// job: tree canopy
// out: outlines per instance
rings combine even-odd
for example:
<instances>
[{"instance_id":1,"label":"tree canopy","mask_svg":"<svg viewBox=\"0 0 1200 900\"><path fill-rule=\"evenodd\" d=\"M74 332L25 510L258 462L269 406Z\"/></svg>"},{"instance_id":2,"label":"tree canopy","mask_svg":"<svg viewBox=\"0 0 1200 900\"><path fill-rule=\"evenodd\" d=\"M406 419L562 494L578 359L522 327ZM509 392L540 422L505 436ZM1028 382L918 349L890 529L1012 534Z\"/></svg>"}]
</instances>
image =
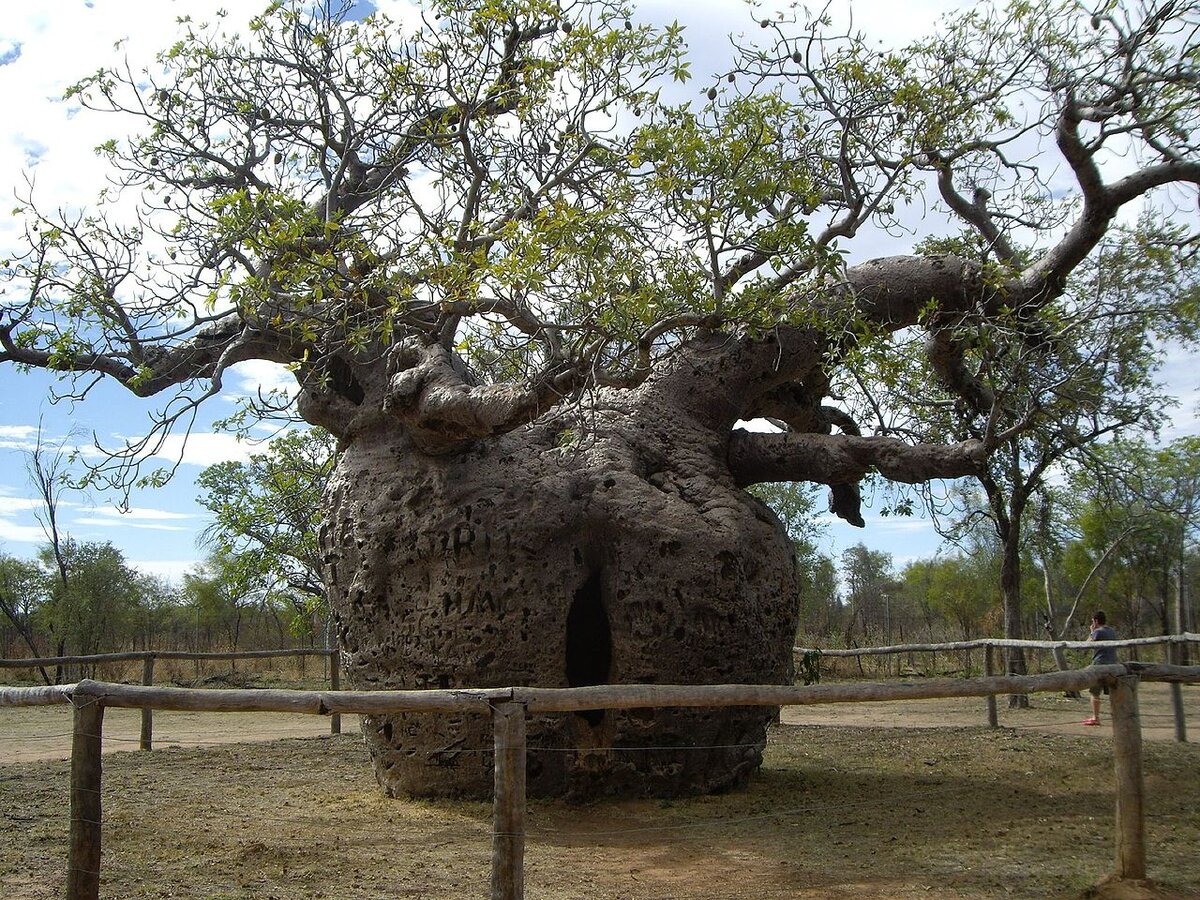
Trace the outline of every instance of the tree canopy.
<instances>
[{"instance_id":1,"label":"tree canopy","mask_svg":"<svg viewBox=\"0 0 1200 900\"><path fill-rule=\"evenodd\" d=\"M663 86L691 79L681 25L652 26L614 0L433 0L410 27L378 15L355 21L351 5L275 2L247 23L187 23L185 37L148 64L133 62L85 76L68 95L82 106L129 117L131 138L102 145L113 179L92 207L49 211L26 202L27 246L7 261L0 326L0 361L64 372L84 395L99 373L143 396L176 390L158 423L165 428L221 388L223 372L239 361L262 358L292 366L300 385L299 414L346 440L367 430L398 426L426 453L447 453L603 391L642 387L659 378L722 385L721 398L697 390L696 413L730 429L739 418L771 417L784 434L732 433L727 461L739 484L805 479L834 486L834 511L860 524L856 481L871 470L904 482L980 473L986 451L1034 422L1025 409L1000 402L996 381L1035 371L1047 383L1076 364L1065 335L1093 300L1084 264L1115 241L1117 217L1146 199L1154 210L1118 244L1153 248L1172 286L1189 288L1195 235L1161 219L1194 199L1199 178L1196 4L1179 0L1103 4L1096 11L1070 0L979 7L946 19L936 33L904 48L881 48L817 15L764 18L693 102L666 103ZM964 226L982 253L942 248L848 265L847 246L869 228L900 236L926 210ZM952 435L897 424L948 407L971 426Z\"/></svg>"},{"instance_id":2,"label":"tree canopy","mask_svg":"<svg viewBox=\"0 0 1200 900\"><path fill-rule=\"evenodd\" d=\"M196 482L203 492L198 501L216 517L201 539L213 550L239 594L250 594L258 584L258 592L285 597L296 613L293 625L305 633L328 619L328 608L322 576L317 536L321 518L321 497L336 459L331 435L321 429L291 430L269 442L262 452L254 453L247 462L226 461L203 469Z\"/></svg>"}]
</instances>

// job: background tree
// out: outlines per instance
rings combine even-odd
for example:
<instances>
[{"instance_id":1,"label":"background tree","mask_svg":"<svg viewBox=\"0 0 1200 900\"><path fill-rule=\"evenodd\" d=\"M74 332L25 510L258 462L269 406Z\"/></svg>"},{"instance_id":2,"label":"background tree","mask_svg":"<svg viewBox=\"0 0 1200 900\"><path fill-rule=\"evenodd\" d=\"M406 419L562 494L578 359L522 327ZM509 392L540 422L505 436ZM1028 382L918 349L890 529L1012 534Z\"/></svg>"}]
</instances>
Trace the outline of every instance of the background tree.
<instances>
[{"instance_id":1,"label":"background tree","mask_svg":"<svg viewBox=\"0 0 1200 900\"><path fill-rule=\"evenodd\" d=\"M63 492L70 489L70 455L67 450L65 440L56 448L52 449L44 444L42 432L39 425L34 449L28 452L26 469L30 484L34 488L40 505L36 517L48 541L46 554L51 561L61 586L65 587L68 582L68 566L62 545L66 537L59 528L58 512Z\"/></svg>"},{"instance_id":2,"label":"background tree","mask_svg":"<svg viewBox=\"0 0 1200 900\"><path fill-rule=\"evenodd\" d=\"M163 649L157 639L163 630L169 631L181 605L178 591L166 580L134 571L117 548L107 541L77 541L61 527L60 508L65 492L78 489L78 471L65 440L55 447L46 444L39 430L36 446L28 455L27 467L30 483L42 504L36 514L47 540L32 561L0 556L0 611L22 638L31 655L77 656L131 649ZM235 618L217 617L227 626L235 650L240 633L242 607L256 600L277 619L274 608L261 597L264 577L259 574L263 561L260 555L242 554L225 563L225 570L240 575L240 581L230 575L225 578L235 596L230 602L237 614ZM72 674L59 665L53 678L43 670L39 670L44 681L60 681ZM311 483L308 503L319 497L319 484ZM303 444L299 434L286 445ZM307 537L309 545L316 541L314 534ZM246 597L237 596L236 591L246 591Z\"/></svg>"},{"instance_id":3,"label":"background tree","mask_svg":"<svg viewBox=\"0 0 1200 900\"><path fill-rule=\"evenodd\" d=\"M826 639L842 634L846 627L846 609L839 592L838 571L833 559L820 551L812 544L805 544L797 547L797 561L799 584L799 635Z\"/></svg>"},{"instance_id":4,"label":"background tree","mask_svg":"<svg viewBox=\"0 0 1200 900\"><path fill-rule=\"evenodd\" d=\"M3 553L0 557L0 612L21 638L31 656L37 657L43 654L36 639L34 613L44 601L46 584L43 572L32 561L22 560ZM39 667L38 672L46 684L52 684L53 680L43 667Z\"/></svg>"},{"instance_id":5,"label":"background tree","mask_svg":"<svg viewBox=\"0 0 1200 900\"><path fill-rule=\"evenodd\" d=\"M1053 317L1041 320L1032 338L1017 345L967 331L952 339L962 342L981 409L986 402L992 413L983 421L968 407L934 395L926 409L913 408L911 428L930 439L946 434L985 439L998 420L1016 424L991 437L997 448L977 478L987 500L986 507L969 510L969 516L982 516L995 531L1001 546L1000 580L1005 638L1022 639L1022 561L1036 530L1026 518L1045 497L1047 479L1086 457L1090 446L1127 430L1153 431L1172 401L1155 378L1167 340L1191 342L1194 338L1196 293L1194 259L1178 249L1184 235L1177 230L1145 218L1134 229L1114 228L1092 257L1078 268ZM950 247L978 255L983 265L993 255L1021 258L1024 254L1005 245L998 248L975 239L928 242L926 251ZM1025 654L1019 647L1006 650L1009 674L1025 674ZM919 365L904 378L928 379L928 369ZM1025 697L1013 696L1009 703L1025 704Z\"/></svg>"},{"instance_id":6,"label":"background tree","mask_svg":"<svg viewBox=\"0 0 1200 900\"><path fill-rule=\"evenodd\" d=\"M269 442L265 452L252 454L248 462L225 462L206 468L196 481L203 492L198 501L216 516L202 538L219 556L225 568L236 567L244 584L256 583L292 607L292 630L299 634L328 633L329 610L322 578L318 534L321 518L321 498L335 461L334 439L321 429L293 430Z\"/></svg>"},{"instance_id":7,"label":"background tree","mask_svg":"<svg viewBox=\"0 0 1200 900\"><path fill-rule=\"evenodd\" d=\"M862 525L857 481L870 472L904 482L984 474L987 452L1035 425L975 371L981 346L1022 383L1051 383L1079 346L1047 339L1086 298L1070 282L1127 206L1172 185L1190 197L1200 176L1193 3L1166 0L1089 12L1067 2L968 11L913 46L890 50L833 29L827 18L767 21L698 104L662 104L661 84L688 79L679 26L647 27L611 1L433 0L416 29L319 5L276 3L238 34L224 23L196 26L149 67L99 71L70 92L83 106L129 115L137 137L105 145L117 195L138 204L132 220L118 221L114 205L56 215L27 204L28 246L12 257L0 326L0 360L74 375L80 394L99 372L144 397L175 389L161 427L220 390L227 367L250 358L291 365L300 387L297 412L336 435L341 452L329 486L321 544L327 585L355 685L364 687L789 679L797 594L793 545L746 486L792 480L829 485L837 514ZM770 711L661 711L653 723L622 713L534 721L533 793L674 792L735 786L757 766ZM380 781L391 791L462 794L490 790L488 763L439 749L484 744L481 723L385 716L365 725ZM945 253L893 256L848 266L843 245L871 224L891 228L930 204L966 223L993 252L986 262ZM927 390L871 406L880 359L911 356L915 344L965 430L930 443L888 424L889 409L926 411ZM664 747L676 742L716 748L679 766L674 754L615 752L577 766L556 747ZM780 434L747 433L734 424L765 415L787 425Z\"/></svg>"},{"instance_id":8,"label":"background tree","mask_svg":"<svg viewBox=\"0 0 1200 900\"><path fill-rule=\"evenodd\" d=\"M1153 511L1165 517L1173 526L1173 548L1176 559L1176 597L1173 626L1177 633L1195 629L1194 597L1188 591L1189 554L1195 558L1197 529L1200 525L1200 438L1188 437L1177 440L1153 455L1151 464L1147 468L1150 477L1145 494ZM1188 653L1186 646L1177 648L1185 664Z\"/></svg>"},{"instance_id":9,"label":"background tree","mask_svg":"<svg viewBox=\"0 0 1200 900\"><path fill-rule=\"evenodd\" d=\"M53 572L46 599L35 614L42 628L54 635L57 655L88 655L120 649L124 636L137 628L137 605L140 593L138 575L126 562L122 553L109 542L80 542L68 537L53 545L45 546L38 556L44 571Z\"/></svg>"},{"instance_id":10,"label":"background tree","mask_svg":"<svg viewBox=\"0 0 1200 900\"><path fill-rule=\"evenodd\" d=\"M904 587L914 603L926 606L936 621L945 623L954 629L953 639L970 640L984 635L1001 607L994 554L978 552L915 561L906 565L900 576ZM931 626L929 640L934 640Z\"/></svg>"},{"instance_id":11,"label":"background tree","mask_svg":"<svg viewBox=\"0 0 1200 900\"><path fill-rule=\"evenodd\" d=\"M1200 494L1200 440L1187 436L1157 450L1140 441L1116 441L1097 452L1095 467L1080 472L1073 485L1084 500L1078 515L1080 538L1076 549L1077 565L1096 558L1102 547L1128 532L1116 550L1120 563L1103 582L1104 590L1126 617L1127 627L1137 629L1147 608L1154 611L1154 628L1165 633L1188 630L1195 622L1189 591L1189 556L1194 553Z\"/></svg>"},{"instance_id":12,"label":"background tree","mask_svg":"<svg viewBox=\"0 0 1200 900\"><path fill-rule=\"evenodd\" d=\"M893 572L891 555L884 552L869 549L860 542L844 551L842 557L842 571L845 582L845 598L849 616L845 638L848 645L855 641L852 634L854 623L858 623L863 640L868 641L880 640L884 644L891 644L893 636L893 605L897 599L899 585Z\"/></svg>"},{"instance_id":13,"label":"background tree","mask_svg":"<svg viewBox=\"0 0 1200 900\"><path fill-rule=\"evenodd\" d=\"M130 636L134 645L140 645L141 649L158 649L167 645L173 622L182 606L182 598L180 588L165 578L137 572L134 579L136 631Z\"/></svg>"},{"instance_id":14,"label":"background tree","mask_svg":"<svg viewBox=\"0 0 1200 900\"><path fill-rule=\"evenodd\" d=\"M235 652L241 649L248 625L254 623L272 625L275 635L264 635L260 627L257 644L284 643L286 629L280 613L294 611L300 601L278 585L273 573L263 571L250 554L234 553L216 549L184 576L182 590L184 601L192 610L198 630L203 629L205 643L212 643L214 629L224 648Z\"/></svg>"},{"instance_id":15,"label":"background tree","mask_svg":"<svg viewBox=\"0 0 1200 900\"><path fill-rule=\"evenodd\" d=\"M10 657L54 655L60 645L67 656L145 649L209 651L237 649L248 644L256 648L285 647L293 643L280 616L287 608L278 591L267 591L254 582L246 583L235 566L221 566L222 559L210 559L208 568L186 574L182 587L130 568L120 551L107 542L78 542L68 536L62 538L57 556L49 542L41 547L35 559L23 559L0 553L0 642L11 649L3 654ZM48 684L76 673L62 668L54 675L39 668L39 676ZM64 587L58 558L67 574Z\"/></svg>"}]
</instances>

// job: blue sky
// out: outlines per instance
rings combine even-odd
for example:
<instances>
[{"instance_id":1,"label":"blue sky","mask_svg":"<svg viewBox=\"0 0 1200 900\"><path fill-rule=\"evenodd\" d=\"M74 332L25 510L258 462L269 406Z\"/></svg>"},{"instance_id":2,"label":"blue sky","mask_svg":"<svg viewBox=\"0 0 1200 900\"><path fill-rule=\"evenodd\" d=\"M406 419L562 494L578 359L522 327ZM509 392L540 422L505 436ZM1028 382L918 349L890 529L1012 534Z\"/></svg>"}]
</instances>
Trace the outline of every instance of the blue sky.
<instances>
[{"instance_id":1,"label":"blue sky","mask_svg":"<svg viewBox=\"0 0 1200 900\"><path fill-rule=\"evenodd\" d=\"M6 10L0 29L0 91L8 106L0 134L0 208L26 191L26 173L34 179L40 203L47 206L86 203L102 184L103 173L92 149L109 137L120 135L124 126L113 118L85 115L60 99L68 84L123 56L142 61L175 40L178 15L204 19L223 6L249 14L252 6L215 0L162 0L136 4L123 0L30 0ZM177 578L203 555L195 540L209 523L208 513L196 503L195 475L205 466L227 459L243 459L256 448L211 430L211 422L231 413L237 396L287 377L276 367L246 363L228 377L226 394L211 401L183 451L176 440L166 450L183 456L176 478L166 488L132 493L128 514L115 509L123 498L100 493L63 495L59 516L66 531L79 540L111 540L132 563L149 572ZM0 365L0 551L30 557L45 539L37 522L26 473L26 453L33 447L40 422L45 447L64 446L92 455L95 442L110 449L146 432L149 412L163 400L140 400L112 385L99 383L83 403L50 402L54 381L46 372L21 373ZM730 54L727 36L752 24L741 0L694 0L686 5L660 0L640 4L641 17L655 22L678 18L687 26L696 80L723 67ZM868 528L858 531L835 521L828 526L823 548L835 554L859 540L893 555L897 563L934 553L940 544L928 520L881 518L868 509ZM957 5L956 0L912 0L906 3L860 0L854 24L898 42L918 35L938 14ZM1185 402L1177 425L1168 436L1190 431L1200 377L1194 359L1175 359L1167 373ZM904 252L908 247L881 237L860 242L854 250L867 255ZM16 221L0 213L0 248L19 240ZM378 0L374 4L400 18L404 5L397 0Z\"/></svg>"},{"instance_id":2,"label":"blue sky","mask_svg":"<svg viewBox=\"0 0 1200 900\"><path fill-rule=\"evenodd\" d=\"M88 0L37 0L7 9L0 25L0 86L13 114L0 130L0 248L19 243L18 221L6 214L33 181L41 203L64 207L92 199L103 181L93 148L119 129L119 123L85 115L60 99L68 85L103 65L119 61L114 44L127 38L124 52L139 59L170 43L176 17L194 4L167 2L149 4ZM94 437L113 447L123 439L146 431L146 405L115 386L100 383L83 404L50 403L54 380L43 371L23 374L6 365L0 368L0 551L29 557L45 539L36 518L27 476L27 452L34 446L40 422L44 447L92 447ZM152 573L178 577L199 555L195 537L208 524L197 508L191 478L200 467L189 464L178 481L164 490L131 496L132 512L124 517L116 513L116 497L65 492L60 503L60 520L65 530L79 540L112 540L136 565ZM198 444L192 453L199 463L202 447ZM195 4L214 9L216 4Z\"/></svg>"}]
</instances>

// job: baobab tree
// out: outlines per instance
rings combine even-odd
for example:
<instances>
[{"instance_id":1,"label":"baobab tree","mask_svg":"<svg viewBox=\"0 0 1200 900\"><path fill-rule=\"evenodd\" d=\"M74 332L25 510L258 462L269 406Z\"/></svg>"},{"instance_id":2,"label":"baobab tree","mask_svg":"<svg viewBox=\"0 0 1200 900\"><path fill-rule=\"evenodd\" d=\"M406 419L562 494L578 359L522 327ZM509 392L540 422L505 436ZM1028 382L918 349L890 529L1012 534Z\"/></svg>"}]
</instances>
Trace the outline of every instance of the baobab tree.
<instances>
[{"instance_id":1,"label":"baobab tree","mask_svg":"<svg viewBox=\"0 0 1200 900\"><path fill-rule=\"evenodd\" d=\"M431 0L411 26L295 2L274 3L244 29L195 25L152 64L102 70L71 89L74 102L132 118L135 137L105 144L114 182L93 210L51 213L28 203L28 246L10 261L0 328L0 361L60 371L83 391L100 374L147 398L168 392L172 400L127 464L220 387L228 367L252 358L290 365L300 387L295 412L337 436L339 457L325 496L321 543L325 578L354 685L366 688L788 681L797 611L793 549L777 518L746 490L759 482L806 481L830 486L832 510L861 526L859 480L870 474L908 483L975 474L1015 427L977 376L981 345L1043 346L1072 276L1126 206L1171 188L1167 201L1193 196L1199 176L1193 3L1106 4L1095 17L1072 2L970 12L910 47L884 51L821 20L767 19L694 103L666 104L663 87L690 84L681 27L645 25L613 0ZM759 765L769 710L598 711L530 721L530 789L536 793L675 793L737 786ZM388 791L431 795L483 793L491 782L484 721L393 716L363 723L379 779ZM932 206L972 228L993 252L983 262L946 253L895 255L848 264L844 248L865 228L885 236ZM889 409L953 402L980 422L979 437L931 444L860 422L885 419ZM918 396L869 391L859 378L896 352L910 365L914 335L928 380ZM779 423L773 434L738 427L754 417Z\"/></svg>"}]
</instances>

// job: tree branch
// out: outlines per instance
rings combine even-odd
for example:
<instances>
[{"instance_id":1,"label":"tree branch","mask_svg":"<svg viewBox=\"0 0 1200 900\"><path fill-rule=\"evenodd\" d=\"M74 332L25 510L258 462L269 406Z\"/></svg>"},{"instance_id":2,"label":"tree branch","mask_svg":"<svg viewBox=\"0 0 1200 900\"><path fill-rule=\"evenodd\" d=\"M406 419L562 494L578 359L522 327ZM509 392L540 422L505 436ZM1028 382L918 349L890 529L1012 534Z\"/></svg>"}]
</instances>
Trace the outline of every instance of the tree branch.
<instances>
[{"instance_id":1,"label":"tree branch","mask_svg":"<svg viewBox=\"0 0 1200 900\"><path fill-rule=\"evenodd\" d=\"M404 423L415 441L424 451L432 453L446 452L469 441L509 430L532 420L555 404L573 388L576 375L572 369L548 372L528 383L472 384L464 368L454 355L439 344L421 346L417 340L406 340L389 354L389 379L383 403L383 412Z\"/></svg>"},{"instance_id":2,"label":"tree branch","mask_svg":"<svg viewBox=\"0 0 1200 900\"><path fill-rule=\"evenodd\" d=\"M915 484L935 478L952 478L978 475L984 471L986 455L982 441L970 440L950 445L906 444L894 438L845 435L753 433L737 428L730 438L728 461L737 483L743 485L775 481L807 481L832 485L857 481L874 470L892 480Z\"/></svg>"}]
</instances>

